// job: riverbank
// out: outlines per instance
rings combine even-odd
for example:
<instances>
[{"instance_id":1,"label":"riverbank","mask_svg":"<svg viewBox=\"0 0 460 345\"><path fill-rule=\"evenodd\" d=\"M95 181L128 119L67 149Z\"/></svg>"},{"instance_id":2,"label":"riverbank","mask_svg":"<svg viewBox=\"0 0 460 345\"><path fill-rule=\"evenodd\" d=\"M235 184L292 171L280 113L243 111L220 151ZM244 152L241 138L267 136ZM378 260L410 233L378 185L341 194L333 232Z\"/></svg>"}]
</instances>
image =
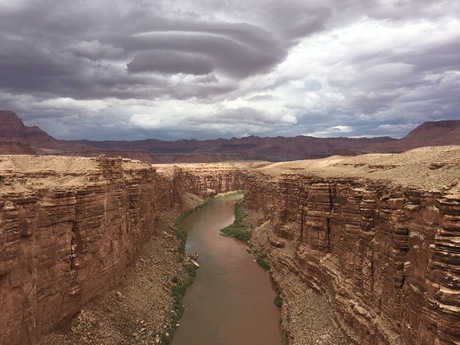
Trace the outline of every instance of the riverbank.
<instances>
[{"instance_id":1,"label":"riverbank","mask_svg":"<svg viewBox=\"0 0 460 345\"><path fill-rule=\"evenodd\" d=\"M177 302L174 297L181 285L188 280L187 266L188 260L180 247L181 240L177 235L177 230L171 226L175 221L175 214L163 214L155 225L158 229L158 236L152 238L146 242L135 265L131 268L118 287L93 300L71 320L61 328L41 338L38 345L48 345L99 344L146 344L150 345L167 344L172 335L171 330L177 327Z\"/></svg>"},{"instance_id":2,"label":"riverbank","mask_svg":"<svg viewBox=\"0 0 460 345\"><path fill-rule=\"evenodd\" d=\"M284 345L346 345L350 344L348 340L334 319L333 310L325 296L314 291L306 286L304 282L281 263L287 262L288 257L293 255L294 250L288 246L275 251L271 250L270 240L267 235L273 231L271 223L263 223L256 213L246 214L241 203L235 203L235 220L233 224L221 230L222 235L235 237L249 244L249 250L255 257L256 262L263 268L269 272L275 286L277 295L274 301L275 305L281 308L281 330ZM256 226L262 222L263 226Z\"/></svg>"},{"instance_id":3,"label":"riverbank","mask_svg":"<svg viewBox=\"0 0 460 345\"><path fill-rule=\"evenodd\" d=\"M188 193L183 196L183 201L188 210L178 216L175 212L164 213L159 217L155 226L158 230L158 236L153 237L145 243L135 264L123 279L118 287L93 300L65 325L41 338L36 345L73 345L77 343L84 345L142 344L149 345L160 345L169 344L175 328L179 327L179 319L183 312L182 299L186 289L193 281L192 264L190 258L185 252L186 233L181 226L183 219L192 213L210 204L216 199L231 197L239 192L221 193L214 198L204 200L194 195Z\"/></svg>"},{"instance_id":4,"label":"riverbank","mask_svg":"<svg viewBox=\"0 0 460 345\"><path fill-rule=\"evenodd\" d=\"M351 344L334 319L333 309L325 296L308 287L292 270L289 264L294 254L294 248L287 243L285 247L274 250L267 235L273 232L273 225L268 222L262 222L262 225L253 227L250 243L251 248L258 256L269 258L270 267L269 271L281 300L281 328L283 343L287 345L346 345ZM256 222L257 214L252 214L245 219L248 226L261 223L259 218Z\"/></svg>"},{"instance_id":5,"label":"riverbank","mask_svg":"<svg viewBox=\"0 0 460 345\"><path fill-rule=\"evenodd\" d=\"M268 273L263 271L254 261L252 256L246 252L246 245L234 239L221 236L220 230L233 222L235 200L241 196L237 195L230 198L222 198L212 202L205 208L191 215L184 220L184 227L188 231L187 246L187 251L199 255L200 268L197 272L197 278L193 285L187 290L184 300L187 310L180 322L181 326L177 329L172 344L183 345L216 345L251 344L282 345L279 330L279 311L272 302L275 298L275 294L271 287Z\"/></svg>"}]
</instances>

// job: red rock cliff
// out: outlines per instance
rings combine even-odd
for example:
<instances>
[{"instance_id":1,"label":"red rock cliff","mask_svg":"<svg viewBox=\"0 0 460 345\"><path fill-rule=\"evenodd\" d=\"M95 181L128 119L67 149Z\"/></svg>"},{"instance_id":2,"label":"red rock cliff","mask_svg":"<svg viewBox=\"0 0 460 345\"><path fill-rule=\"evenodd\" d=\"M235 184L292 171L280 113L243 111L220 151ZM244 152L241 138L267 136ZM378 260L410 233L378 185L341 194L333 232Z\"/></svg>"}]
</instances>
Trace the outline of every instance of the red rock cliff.
<instances>
[{"instance_id":1,"label":"red rock cliff","mask_svg":"<svg viewBox=\"0 0 460 345\"><path fill-rule=\"evenodd\" d=\"M157 233L153 222L160 211L167 209L184 209L182 196L188 193L202 196L239 189L244 183L246 208L253 214L261 215L254 231L255 241L266 241L262 246L271 261L284 297L289 296L289 286L283 285L283 276L292 275L301 277L305 283L326 294L335 307L337 320L352 340L360 344L450 344L460 341L459 231L460 227L460 148L452 147L433 150L423 149L400 155L378 155L351 158L333 157L324 160L275 164L252 171L235 163L218 166L176 166L152 168L149 164L120 159L16 156L0 156L0 310L1 344L33 344L38 337L70 318L92 298L116 285L136 256L143 241ZM284 317L284 326L292 345L297 344L292 326L308 329L308 325L287 325Z\"/></svg>"},{"instance_id":2,"label":"red rock cliff","mask_svg":"<svg viewBox=\"0 0 460 345\"><path fill-rule=\"evenodd\" d=\"M247 166L236 166L230 163L214 163L212 164L185 164L169 166L169 169L173 168L172 180L174 185L181 189L178 193L183 193L188 192L205 199L224 192L242 190L244 177L244 172ZM162 171L161 165L155 165L161 173Z\"/></svg>"},{"instance_id":3,"label":"red rock cliff","mask_svg":"<svg viewBox=\"0 0 460 345\"><path fill-rule=\"evenodd\" d=\"M156 235L155 220L160 211L171 209L184 209L181 195L188 192L206 195L212 187L214 192L233 190L239 180L230 173L220 175L207 171L205 175L173 169L171 176L158 174L150 164L121 159L20 156L0 156L0 165L0 328L2 332L0 344L33 344L40 335L48 332L70 318L94 297L117 285L129 266L135 259L143 242L150 237Z\"/></svg>"},{"instance_id":4,"label":"red rock cliff","mask_svg":"<svg viewBox=\"0 0 460 345\"><path fill-rule=\"evenodd\" d=\"M0 326L2 330L1 344L29 344L34 342L39 335L48 331L73 315L92 298L116 284L136 255L141 243L155 232L153 225L157 211L171 200L159 198L162 188L160 179L149 165L124 162L120 159L101 159L97 160L40 158L28 156L10 158L2 158L0 213L0 244L1 248L0 267L0 303L1 307ZM37 165L37 169L31 171L29 167Z\"/></svg>"},{"instance_id":5,"label":"red rock cliff","mask_svg":"<svg viewBox=\"0 0 460 345\"><path fill-rule=\"evenodd\" d=\"M368 161L361 158L317 162L315 167L300 162L261 170L248 176L245 186L245 204L250 213L264 213L257 225L263 224L263 231L255 232L256 236L265 238L264 250L271 260L274 271L283 272L277 277L293 274L301 277L306 284L326 294L334 306L338 323L356 344L454 344L460 342L460 199L458 184L460 176L460 153L458 149L437 150L436 158L423 150L396 156L371 156ZM288 326L287 332L292 344L297 344L294 334L289 334Z\"/></svg>"}]
</instances>

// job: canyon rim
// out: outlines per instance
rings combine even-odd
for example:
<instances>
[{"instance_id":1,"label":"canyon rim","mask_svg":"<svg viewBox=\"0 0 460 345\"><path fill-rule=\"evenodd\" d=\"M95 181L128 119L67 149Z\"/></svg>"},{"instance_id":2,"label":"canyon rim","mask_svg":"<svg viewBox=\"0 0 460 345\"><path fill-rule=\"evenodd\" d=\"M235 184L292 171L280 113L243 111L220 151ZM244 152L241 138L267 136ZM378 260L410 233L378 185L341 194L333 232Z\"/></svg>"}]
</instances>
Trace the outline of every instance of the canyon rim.
<instances>
[{"instance_id":1,"label":"canyon rim","mask_svg":"<svg viewBox=\"0 0 460 345\"><path fill-rule=\"evenodd\" d=\"M460 153L458 146L417 149L400 154L375 154L352 157L336 156L322 159L281 163L255 162L239 162L153 166L148 163L119 158L89 158L21 155L0 157L1 185L1 234L0 289L2 344L37 343L41 337L70 320L94 298L105 294L112 298L128 298L119 291L122 278L130 271L138 269L142 244L152 238L169 243L168 250L148 263L163 268L163 277L154 283L162 297L164 311L173 302L170 298L171 280L182 267L176 265L172 273L164 269L181 259L173 228L173 217L213 194L237 190L245 190L246 223L253 231L252 248L270 260L272 277L279 288L282 299L282 327L289 344L335 343L329 332L316 339L308 339L308 323L302 321L307 311L300 309L308 287L326 297L333 310L336 322L354 344L455 344L460 340L459 317L459 291ZM128 332L139 337L138 343L155 344L160 331L158 325L139 323ZM164 324L169 316L166 311L160 318Z\"/></svg>"}]
</instances>

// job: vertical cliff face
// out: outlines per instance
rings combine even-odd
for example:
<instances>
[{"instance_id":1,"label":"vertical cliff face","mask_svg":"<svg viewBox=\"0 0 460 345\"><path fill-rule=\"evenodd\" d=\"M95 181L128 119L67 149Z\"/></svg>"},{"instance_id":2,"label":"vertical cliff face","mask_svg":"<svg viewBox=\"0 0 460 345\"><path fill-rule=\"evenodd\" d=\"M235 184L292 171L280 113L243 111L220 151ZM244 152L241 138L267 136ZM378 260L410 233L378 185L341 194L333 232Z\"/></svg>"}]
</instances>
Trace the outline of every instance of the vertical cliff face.
<instances>
[{"instance_id":1,"label":"vertical cliff face","mask_svg":"<svg viewBox=\"0 0 460 345\"><path fill-rule=\"evenodd\" d=\"M90 300L118 284L129 266L135 259L144 241L158 233L154 223L161 212L182 211L187 207L182 196L186 193L207 196L240 188L241 178L236 169L213 170L209 169L195 171L171 167L170 174L160 174L149 164L126 159L101 157L96 159L61 157L15 156L1 156L0 161L0 311L1 344L33 344L40 335L46 333L70 318Z\"/></svg>"},{"instance_id":2,"label":"vertical cliff face","mask_svg":"<svg viewBox=\"0 0 460 345\"><path fill-rule=\"evenodd\" d=\"M40 168L35 171L3 171L1 181L3 194L0 203L0 241L2 255L0 259L0 303L1 307L0 326L3 335L0 343L17 344L33 343L38 335L48 331L74 314L92 298L116 284L135 257L142 241L156 232L153 226L158 210L165 201L158 198L161 188L160 179L148 165L134 164L130 167L124 167L121 159L101 159L97 161L84 160L84 171L57 170L52 165L58 161L50 160L47 168L35 159L25 162L26 157L16 157L16 166L39 164ZM79 178L71 185L67 185L73 178ZM75 164L73 160L68 160L67 164Z\"/></svg>"},{"instance_id":3,"label":"vertical cliff face","mask_svg":"<svg viewBox=\"0 0 460 345\"><path fill-rule=\"evenodd\" d=\"M243 174L237 169L232 168L226 169L215 169L209 168L205 170L200 169L198 170L193 169L189 170L179 169L176 170L174 179L180 181L185 191L198 195L204 198L212 197L218 194L230 191L237 191L242 189L243 185Z\"/></svg>"},{"instance_id":4,"label":"vertical cliff face","mask_svg":"<svg viewBox=\"0 0 460 345\"><path fill-rule=\"evenodd\" d=\"M248 176L245 189L245 206L253 212L264 212L264 221L269 220L270 226L265 226L265 232L269 231L266 250L275 270L300 276L306 284L326 294L333 304L339 324L354 342L360 344L451 344L460 341L460 283L459 277L460 199L458 193L450 193L449 186L437 191L394 184L387 180L360 178L353 176L322 177L318 174L290 173L275 177L264 173ZM444 170L453 173L453 186L457 180L458 170Z\"/></svg>"},{"instance_id":5,"label":"vertical cliff face","mask_svg":"<svg viewBox=\"0 0 460 345\"><path fill-rule=\"evenodd\" d=\"M254 247L270 258L275 279L283 291L283 325L292 344L299 344L296 331L308 332L309 326L292 320L304 311L289 309L289 298L295 294L288 277L299 278L306 284L324 293L332 303L338 323L356 344L451 344L460 341L460 260L460 152L458 147L398 155L345 158L329 158L324 160L276 164L258 169L235 164L161 166L121 159L20 156L1 156L0 161L0 313L1 344L33 344L37 338L70 318L90 300L117 284L137 255L143 241L158 234L154 224L161 212L186 210L186 197L205 198L218 193L245 189L245 206L254 224Z\"/></svg>"},{"instance_id":6,"label":"vertical cliff face","mask_svg":"<svg viewBox=\"0 0 460 345\"><path fill-rule=\"evenodd\" d=\"M191 193L205 199L221 193L242 190L245 175L244 171L247 170L247 165L237 166L230 163L214 163L212 164L191 164L169 165L154 165L158 172L172 181L172 185L175 190L176 198L178 198L185 193Z\"/></svg>"}]
</instances>

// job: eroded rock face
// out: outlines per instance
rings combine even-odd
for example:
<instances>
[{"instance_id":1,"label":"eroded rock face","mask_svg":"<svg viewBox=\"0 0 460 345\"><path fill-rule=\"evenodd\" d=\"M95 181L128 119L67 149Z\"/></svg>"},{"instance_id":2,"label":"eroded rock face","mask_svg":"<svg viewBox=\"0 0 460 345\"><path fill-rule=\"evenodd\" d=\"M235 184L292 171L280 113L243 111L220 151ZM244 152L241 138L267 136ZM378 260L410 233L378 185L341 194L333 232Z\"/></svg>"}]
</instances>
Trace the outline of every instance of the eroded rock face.
<instances>
[{"instance_id":1,"label":"eroded rock face","mask_svg":"<svg viewBox=\"0 0 460 345\"><path fill-rule=\"evenodd\" d=\"M143 242L150 237L156 235L155 220L159 212L170 209L183 210L182 194L188 192L206 195L210 188L216 193L235 189L238 179L230 173L221 175L208 172L204 175L188 173L183 170L174 171L171 176L161 175L149 164L119 158L115 159L102 157L96 159L61 157L1 156L0 161L1 178L0 183L0 328L2 332L0 344L33 344L41 334L46 333L69 319L90 300L117 285L127 268L135 259Z\"/></svg>"},{"instance_id":2,"label":"eroded rock face","mask_svg":"<svg viewBox=\"0 0 460 345\"><path fill-rule=\"evenodd\" d=\"M72 316L88 301L117 283L135 256L143 240L156 232L150 225L154 223L156 212L161 204L157 197L161 184L153 169L145 165L141 165L129 171L122 169L122 160L101 159L95 165L95 171L87 173L85 184L68 187L36 188L26 186L28 180L34 179L33 173L14 172L2 174L2 188L5 192L0 201L0 243L2 250L0 265L0 302L1 306L0 325L3 334L0 344L20 344L33 343L39 335L50 330L66 319ZM26 187L19 192L14 192L21 186Z\"/></svg>"},{"instance_id":3,"label":"eroded rock face","mask_svg":"<svg viewBox=\"0 0 460 345\"><path fill-rule=\"evenodd\" d=\"M447 148L435 151L424 149L409 154L349 158L333 157L323 160L275 164L271 167L262 164L246 167L236 164L153 167L149 164L124 159L21 156L0 156L0 314L1 344L33 344L37 338L70 318L91 299L117 284L135 258L143 241L156 234L155 221L158 213L167 210L185 210L184 194L204 198L218 193L244 189L246 208L254 221L254 240L270 258L275 279L282 288L283 297L293 296L286 275L292 275L325 294L333 304L338 323L356 344L451 344L460 341L460 279L459 275L460 219L460 148ZM297 344L294 329L298 323L287 324L289 316L302 315L298 307L293 315L286 311L283 304L283 324L292 345ZM300 327L308 333L308 324Z\"/></svg>"},{"instance_id":4,"label":"eroded rock face","mask_svg":"<svg viewBox=\"0 0 460 345\"><path fill-rule=\"evenodd\" d=\"M179 186L182 186L182 192L188 192L199 196L203 198L207 198L212 197L218 194L230 191L235 191L242 190L243 187L244 173L238 169L233 167L217 167L212 165L206 166L201 165L199 166L177 168L174 170L173 183Z\"/></svg>"},{"instance_id":5,"label":"eroded rock face","mask_svg":"<svg viewBox=\"0 0 460 345\"><path fill-rule=\"evenodd\" d=\"M460 341L460 278L459 274L460 198L443 192L429 192L419 189L397 186L387 182L342 177L328 178L293 173L281 175L277 181L261 173L255 173L247 178L245 189L245 205L248 210L265 214L262 222L271 224L269 238L270 243L283 243L292 248L290 254L288 249L270 244L268 251L274 269L301 276L306 284L326 294L334 305L338 322L352 340L358 344L450 344Z\"/></svg>"}]
</instances>

